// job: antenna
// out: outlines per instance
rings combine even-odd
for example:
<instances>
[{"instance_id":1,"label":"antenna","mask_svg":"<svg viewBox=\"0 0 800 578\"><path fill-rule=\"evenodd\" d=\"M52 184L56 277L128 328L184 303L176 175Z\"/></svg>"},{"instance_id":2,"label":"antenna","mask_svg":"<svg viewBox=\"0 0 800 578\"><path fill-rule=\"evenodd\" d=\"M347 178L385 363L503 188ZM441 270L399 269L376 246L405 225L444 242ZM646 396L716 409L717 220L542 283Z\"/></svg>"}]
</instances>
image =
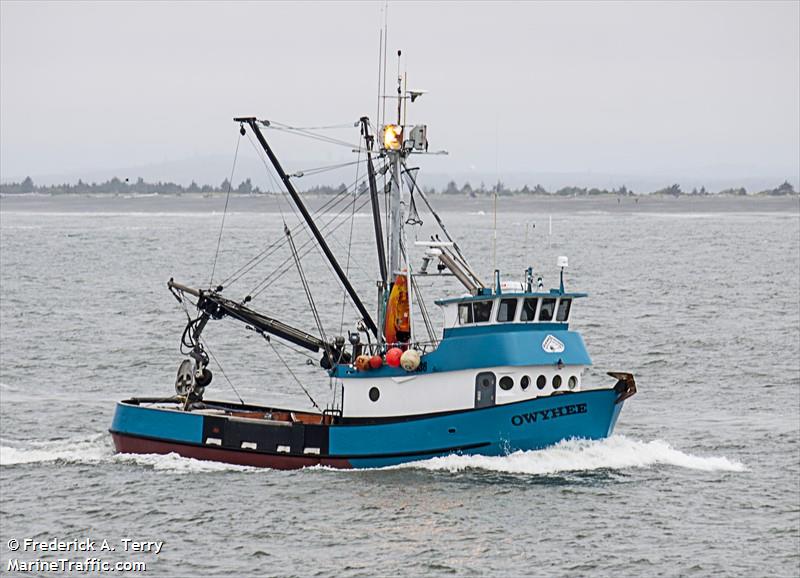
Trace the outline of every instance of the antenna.
<instances>
[{"instance_id":1,"label":"antenna","mask_svg":"<svg viewBox=\"0 0 800 578\"><path fill-rule=\"evenodd\" d=\"M398 98L397 107L397 124L401 127L402 117L401 119L402 101L402 77L400 72L401 58L402 51L398 49L397 54L398 61L397 66L397 100Z\"/></svg>"},{"instance_id":2,"label":"antenna","mask_svg":"<svg viewBox=\"0 0 800 578\"><path fill-rule=\"evenodd\" d=\"M379 125L385 124L386 92L386 75L387 67L388 33L388 0L385 1L384 8L384 32L383 37L384 41L383 48L383 88L382 92L383 98L383 103L382 112Z\"/></svg>"},{"instance_id":3,"label":"antenna","mask_svg":"<svg viewBox=\"0 0 800 578\"><path fill-rule=\"evenodd\" d=\"M382 64L383 40L383 31L381 28L379 36L378 68L377 91L377 107L375 120L377 126L376 130L380 130L381 122L380 116L381 104L381 86Z\"/></svg>"},{"instance_id":4,"label":"antenna","mask_svg":"<svg viewBox=\"0 0 800 578\"><path fill-rule=\"evenodd\" d=\"M496 182L494 187L493 206L493 270L497 270L496 250L497 246L497 200L499 184L499 178L498 143L498 120L496 114L495 137L495 162Z\"/></svg>"}]
</instances>

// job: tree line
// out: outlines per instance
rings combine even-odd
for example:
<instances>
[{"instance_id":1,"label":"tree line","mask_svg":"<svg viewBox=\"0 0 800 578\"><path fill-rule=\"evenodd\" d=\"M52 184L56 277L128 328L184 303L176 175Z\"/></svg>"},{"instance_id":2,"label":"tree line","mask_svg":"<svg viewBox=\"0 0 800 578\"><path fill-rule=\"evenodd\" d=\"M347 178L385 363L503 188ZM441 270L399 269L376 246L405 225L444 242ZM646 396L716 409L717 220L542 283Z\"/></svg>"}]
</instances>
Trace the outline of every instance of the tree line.
<instances>
[{"instance_id":1,"label":"tree line","mask_svg":"<svg viewBox=\"0 0 800 578\"><path fill-rule=\"evenodd\" d=\"M460 188L455 181L451 181L442 189L426 188L426 192L434 194L463 195L472 197L493 196L496 192L497 196L531 195L561 197L629 196L652 195L679 197L684 196L700 197L712 195L743 196L749 195L776 196L798 195L792 184L786 181L776 187L753 192L747 191L744 187L728 188L712 193L704 187L684 191L678 183L653 191L635 192L624 185L618 188L607 189L603 188L568 186L549 191L539 184L533 187L509 188L500 181L489 188L483 183L474 188L468 181ZM134 182L116 177L100 183L88 183L81 180L74 184L38 185L28 176L21 182L0 183L0 194L10 195L35 193L56 195L62 194L206 194L234 192L240 194L269 194L253 184L249 177L235 186L226 179L218 185L198 184L193 181L187 186L168 181L149 183L140 177ZM304 189L305 193L321 195L338 194L347 188L343 183L338 186L321 185Z\"/></svg>"},{"instance_id":2,"label":"tree line","mask_svg":"<svg viewBox=\"0 0 800 578\"><path fill-rule=\"evenodd\" d=\"M527 185L517 189L509 188L499 181L495 186L488 188L482 183L478 188L474 188L467 182L460 189L455 181L450 181L446 187L442 190L442 194L467 195L472 197L491 196L496 192L498 196L533 195L565 197L620 196L625 197L630 196L653 195L678 197L683 196L708 196L712 195L745 196L750 194L766 196L774 196L797 195L793 185L787 181L774 188L765 189L751 193L744 187L727 188L712 193L703 186L699 188L693 188L689 191L684 191L678 183L653 191L635 192L624 185L618 188L607 189L603 188L568 186L553 190L548 190L538 184L532 188Z\"/></svg>"}]
</instances>

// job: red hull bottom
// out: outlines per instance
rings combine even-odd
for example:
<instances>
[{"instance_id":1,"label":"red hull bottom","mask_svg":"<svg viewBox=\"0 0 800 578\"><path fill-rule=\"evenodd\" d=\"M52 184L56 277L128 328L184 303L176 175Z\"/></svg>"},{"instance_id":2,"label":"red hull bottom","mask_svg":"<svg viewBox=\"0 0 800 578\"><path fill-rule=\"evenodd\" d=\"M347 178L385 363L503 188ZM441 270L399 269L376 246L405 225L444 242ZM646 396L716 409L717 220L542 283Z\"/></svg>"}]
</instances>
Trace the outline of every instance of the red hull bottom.
<instances>
[{"instance_id":1,"label":"red hull bottom","mask_svg":"<svg viewBox=\"0 0 800 578\"><path fill-rule=\"evenodd\" d=\"M352 467L347 459L323 458L307 456L291 456L271 455L252 452L247 452L210 447L202 447L172 442L167 442L128 436L116 433L111 433L117 453L152 454L163 454L176 453L181 456L194 459L221 462L239 465L287 470L320 465L334 468L347 469Z\"/></svg>"}]
</instances>

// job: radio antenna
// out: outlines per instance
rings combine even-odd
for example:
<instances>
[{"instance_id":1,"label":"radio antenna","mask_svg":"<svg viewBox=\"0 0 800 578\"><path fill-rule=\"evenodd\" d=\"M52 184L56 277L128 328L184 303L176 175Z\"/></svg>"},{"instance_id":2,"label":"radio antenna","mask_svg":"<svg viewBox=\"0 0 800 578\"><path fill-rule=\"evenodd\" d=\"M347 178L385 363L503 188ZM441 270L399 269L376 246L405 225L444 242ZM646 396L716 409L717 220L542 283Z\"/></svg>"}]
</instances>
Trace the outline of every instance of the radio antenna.
<instances>
[{"instance_id":1,"label":"radio antenna","mask_svg":"<svg viewBox=\"0 0 800 578\"><path fill-rule=\"evenodd\" d=\"M382 73L383 31L381 28L379 36L378 68L377 89L377 107L375 120L376 124L376 131L380 131L379 127L381 126L380 118L381 104L381 83L382 85L381 77Z\"/></svg>"},{"instance_id":2,"label":"radio antenna","mask_svg":"<svg viewBox=\"0 0 800 578\"><path fill-rule=\"evenodd\" d=\"M383 101L382 112L379 124L379 127L385 123L386 107L386 85L387 67L388 33L388 0L385 1L384 8L384 22L383 45L383 70L382 93Z\"/></svg>"}]
</instances>

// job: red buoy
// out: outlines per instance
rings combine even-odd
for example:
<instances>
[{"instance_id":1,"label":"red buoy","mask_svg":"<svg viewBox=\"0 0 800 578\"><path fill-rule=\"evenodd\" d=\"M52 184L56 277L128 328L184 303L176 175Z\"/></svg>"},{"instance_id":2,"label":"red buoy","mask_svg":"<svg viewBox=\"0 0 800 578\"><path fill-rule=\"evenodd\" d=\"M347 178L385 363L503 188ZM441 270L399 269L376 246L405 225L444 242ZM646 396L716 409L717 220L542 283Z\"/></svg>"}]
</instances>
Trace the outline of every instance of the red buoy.
<instances>
[{"instance_id":1,"label":"red buoy","mask_svg":"<svg viewBox=\"0 0 800 578\"><path fill-rule=\"evenodd\" d=\"M373 355L370 359L369 365L370 364L371 369L377 369L381 367L383 363L383 358L379 355Z\"/></svg>"},{"instance_id":2,"label":"red buoy","mask_svg":"<svg viewBox=\"0 0 800 578\"><path fill-rule=\"evenodd\" d=\"M400 348L395 347L388 350L386 354L386 362L389 366L394 367L399 367L400 363L400 359L403 352Z\"/></svg>"}]
</instances>

